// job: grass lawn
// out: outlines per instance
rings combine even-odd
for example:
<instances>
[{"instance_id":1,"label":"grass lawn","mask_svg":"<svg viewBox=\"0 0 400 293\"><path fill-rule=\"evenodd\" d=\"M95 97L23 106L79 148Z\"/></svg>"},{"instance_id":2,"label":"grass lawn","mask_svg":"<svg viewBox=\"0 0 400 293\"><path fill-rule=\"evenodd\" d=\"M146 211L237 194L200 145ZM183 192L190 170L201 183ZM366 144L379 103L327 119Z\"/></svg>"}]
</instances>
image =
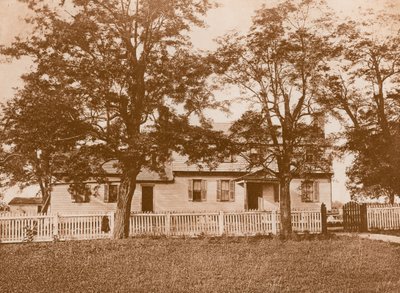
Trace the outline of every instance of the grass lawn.
<instances>
[{"instance_id":1,"label":"grass lawn","mask_svg":"<svg viewBox=\"0 0 400 293\"><path fill-rule=\"evenodd\" d=\"M0 245L0 292L400 292L400 245L346 237L321 240L285 241L255 237L257 238L162 239L140 238L114 241L108 240L78 241L51 243L7 244Z\"/></svg>"}]
</instances>

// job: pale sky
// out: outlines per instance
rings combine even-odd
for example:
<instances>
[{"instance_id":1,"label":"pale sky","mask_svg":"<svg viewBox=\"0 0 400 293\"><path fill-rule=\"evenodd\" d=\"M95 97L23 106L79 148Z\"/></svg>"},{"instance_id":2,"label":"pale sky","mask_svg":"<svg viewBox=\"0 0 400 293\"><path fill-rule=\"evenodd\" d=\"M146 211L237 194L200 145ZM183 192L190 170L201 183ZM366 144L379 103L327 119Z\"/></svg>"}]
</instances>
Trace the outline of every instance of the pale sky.
<instances>
[{"instance_id":1,"label":"pale sky","mask_svg":"<svg viewBox=\"0 0 400 293\"><path fill-rule=\"evenodd\" d=\"M237 30L245 33L251 24L251 18L256 10L263 4L272 5L278 1L274 0L217 0L221 5L219 8L211 10L208 14L206 21L209 27L202 29L195 29L191 34L193 43L195 48L206 50L216 48L216 44L213 40L231 30ZM9 44L15 36L28 33L28 28L23 19L27 12L25 5L16 0L0 0L0 44ZM19 76L30 69L30 64L29 59L15 60L10 63L5 63L4 57L0 57L0 102L4 102L14 94L14 87L20 86L20 81ZM385 0L327 0L328 4L337 12L340 17L344 17L357 15L358 7L374 9L382 9ZM345 168L350 162L349 158L343 162L335 161L334 166L335 175L333 179L333 200L339 200L345 202L349 199L348 193L345 188ZM233 116L227 117L222 114L218 114L214 117L216 121L221 122L236 119L241 114L243 106L237 105L233 110ZM400 10L400 0L392 0L395 8ZM60 0L48 0L48 2L56 3Z\"/></svg>"}]
</instances>

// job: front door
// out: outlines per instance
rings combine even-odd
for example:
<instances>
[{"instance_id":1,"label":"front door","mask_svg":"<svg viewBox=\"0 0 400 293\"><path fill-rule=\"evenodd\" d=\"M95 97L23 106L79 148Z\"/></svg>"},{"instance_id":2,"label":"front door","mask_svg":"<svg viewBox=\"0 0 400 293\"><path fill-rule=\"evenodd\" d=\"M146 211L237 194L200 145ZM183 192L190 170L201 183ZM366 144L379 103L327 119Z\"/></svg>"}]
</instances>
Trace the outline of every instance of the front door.
<instances>
[{"instance_id":1,"label":"front door","mask_svg":"<svg viewBox=\"0 0 400 293\"><path fill-rule=\"evenodd\" d=\"M258 208L258 198L261 197L262 197L262 184L252 183L248 183L247 186L247 207L249 210L253 210L253 209L257 210Z\"/></svg>"},{"instance_id":2,"label":"front door","mask_svg":"<svg viewBox=\"0 0 400 293\"><path fill-rule=\"evenodd\" d=\"M145 212L153 212L153 186L142 186L142 211Z\"/></svg>"}]
</instances>

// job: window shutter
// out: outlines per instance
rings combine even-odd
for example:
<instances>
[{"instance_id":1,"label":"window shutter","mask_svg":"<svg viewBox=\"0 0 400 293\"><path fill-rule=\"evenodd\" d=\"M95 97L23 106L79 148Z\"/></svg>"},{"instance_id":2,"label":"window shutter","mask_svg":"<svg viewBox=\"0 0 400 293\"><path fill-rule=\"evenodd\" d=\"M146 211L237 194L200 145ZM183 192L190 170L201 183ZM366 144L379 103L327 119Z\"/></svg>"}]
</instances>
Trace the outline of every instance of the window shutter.
<instances>
[{"instance_id":1,"label":"window shutter","mask_svg":"<svg viewBox=\"0 0 400 293\"><path fill-rule=\"evenodd\" d=\"M319 183L318 181L314 181L314 200L315 202L319 202L320 198L319 200L320 196L319 187Z\"/></svg>"},{"instance_id":2,"label":"window shutter","mask_svg":"<svg viewBox=\"0 0 400 293\"><path fill-rule=\"evenodd\" d=\"M221 201L221 180L217 180L217 200L218 202Z\"/></svg>"},{"instance_id":3,"label":"window shutter","mask_svg":"<svg viewBox=\"0 0 400 293\"><path fill-rule=\"evenodd\" d=\"M273 184L274 200L274 202L279 202L279 184Z\"/></svg>"},{"instance_id":4,"label":"window shutter","mask_svg":"<svg viewBox=\"0 0 400 293\"><path fill-rule=\"evenodd\" d=\"M109 202L109 186L108 184L104 184L104 202Z\"/></svg>"},{"instance_id":5,"label":"window shutter","mask_svg":"<svg viewBox=\"0 0 400 293\"><path fill-rule=\"evenodd\" d=\"M302 202L306 202L307 200L307 198L306 181L302 181L301 184L301 198Z\"/></svg>"},{"instance_id":6,"label":"window shutter","mask_svg":"<svg viewBox=\"0 0 400 293\"><path fill-rule=\"evenodd\" d=\"M201 201L206 201L207 193L207 182L206 180L202 180L201 183L202 187L201 185Z\"/></svg>"},{"instance_id":7,"label":"window shutter","mask_svg":"<svg viewBox=\"0 0 400 293\"><path fill-rule=\"evenodd\" d=\"M189 201L193 201L193 181L194 180L190 179L188 181L188 197Z\"/></svg>"},{"instance_id":8,"label":"window shutter","mask_svg":"<svg viewBox=\"0 0 400 293\"><path fill-rule=\"evenodd\" d=\"M230 180L229 185L229 191L230 201L235 201L235 182L234 180Z\"/></svg>"},{"instance_id":9,"label":"window shutter","mask_svg":"<svg viewBox=\"0 0 400 293\"><path fill-rule=\"evenodd\" d=\"M108 202L117 202L119 190L119 186L121 185L115 184L109 184L108 187Z\"/></svg>"},{"instance_id":10,"label":"window shutter","mask_svg":"<svg viewBox=\"0 0 400 293\"><path fill-rule=\"evenodd\" d=\"M82 202L86 203L90 202L91 188L88 184L84 184L82 190L83 188L82 193Z\"/></svg>"},{"instance_id":11,"label":"window shutter","mask_svg":"<svg viewBox=\"0 0 400 293\"><path fill-rule=\"evenodd\" d=\"M69 193L71 197L71 201L73 202L77 202L76 198L75 193L70 190L68 190Z\"/></svg>"}]
</instances>

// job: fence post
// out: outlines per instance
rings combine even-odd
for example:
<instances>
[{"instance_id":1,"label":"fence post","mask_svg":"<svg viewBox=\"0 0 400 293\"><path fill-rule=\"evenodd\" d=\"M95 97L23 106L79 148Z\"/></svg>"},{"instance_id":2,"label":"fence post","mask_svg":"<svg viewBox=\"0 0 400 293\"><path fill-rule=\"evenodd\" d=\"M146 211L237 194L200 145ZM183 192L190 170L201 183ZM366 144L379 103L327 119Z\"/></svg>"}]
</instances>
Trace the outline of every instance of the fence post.
<instances>
[{"instance_id":1,"label":"fence post","mask_svg":"<svg viewBox=\"0 0 400 293\"><path fill-rule=\"evenodd\" d=\"M367 232L368 230L367 210L367 205L366 203L362 203L360 207L360 232Z\"/></svg>"},{"instance_id":2,"label":"fence post","mask_svg":"<svg viewBox=\"0 0 400 293\"><path fill-rule=\"evenodd\" d=\"M115 213L116 212L112 211L109 213L110 219L110 238L113 238L114 233L115 219Z\"/></svg>"},{"instance_id":3,"label":"fence post","mask_svg":"<svg viewBox=\"0 0 400 293\"><path fill-rule=\"evenodd\" d=\"M169 211L167 211L166 216L165 231L165 233L167 236L170 235L171 229L171 216Z\"/></svg>"},{"instance_id":4,"label":"fence post","mask_svg":"<svg viewBox=\"0 0 400 293\"><path fill-rule=\"evenodd\" d=\"M322 234L327 234L327 211L326 206L323 202L321 205L321 224Z\"/></svg>"},{"instance_id":5,"label":"fence post","mask_svg":"<svg viewBox=\"0 0 400 293\"><path fill-rule=\"evenodd\" d=\"M219 230L219 235L222 236L224 232L224 218L223 211L220 211L218 216Z\"/></svg>"},{"instance_id":6,"label":"fence post","mask_svg":"<svg viewBox=\"0 0 400 293\"><path fill-rule=\"evenodd\" d=\"M271 215L272 232L273 235L277 235L277 212L276 210L272 210Z\"/></svg>"},{"instance_id":7,"label":"fence post","mask_svg":"<svg viewBox=\"0 0 400 293\"><path fill-rule=\"evenodd\" d=\"M59 217L58 213L53 216L53 238L56 239L59 237L58 227L59 223Z\"/></svg>"}]
</instances>

